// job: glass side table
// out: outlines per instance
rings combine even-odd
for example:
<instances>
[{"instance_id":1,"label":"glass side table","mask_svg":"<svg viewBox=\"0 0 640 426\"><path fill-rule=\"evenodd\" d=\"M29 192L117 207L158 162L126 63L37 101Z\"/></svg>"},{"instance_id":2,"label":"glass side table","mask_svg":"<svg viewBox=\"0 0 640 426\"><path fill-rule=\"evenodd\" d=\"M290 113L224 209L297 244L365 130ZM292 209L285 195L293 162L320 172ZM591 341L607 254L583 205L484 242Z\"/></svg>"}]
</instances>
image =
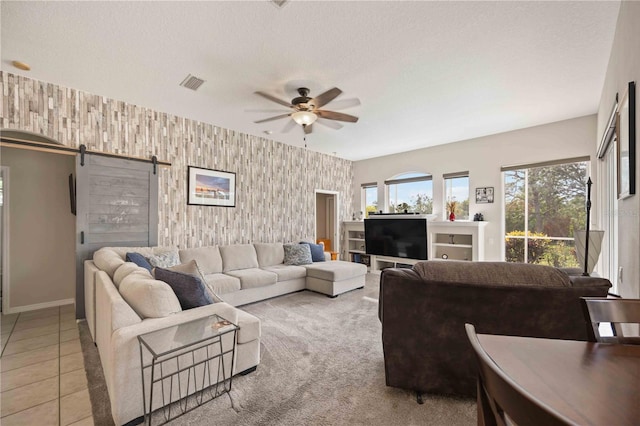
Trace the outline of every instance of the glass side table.
<instances>
[{"instance_id":1,"label":"glass side table","mask_svg":"<svg viewBox=\"0 0 640 426\"><path fill-rule=\"evenodd\" d=\"M162 411L159 424L164 424L231 390L233 365L234 360L238 326L215 314L214 315L158 330L138 336L142 377L143 407L146 424L151 425L155 403Z\"/></svg>"}]
</instances>

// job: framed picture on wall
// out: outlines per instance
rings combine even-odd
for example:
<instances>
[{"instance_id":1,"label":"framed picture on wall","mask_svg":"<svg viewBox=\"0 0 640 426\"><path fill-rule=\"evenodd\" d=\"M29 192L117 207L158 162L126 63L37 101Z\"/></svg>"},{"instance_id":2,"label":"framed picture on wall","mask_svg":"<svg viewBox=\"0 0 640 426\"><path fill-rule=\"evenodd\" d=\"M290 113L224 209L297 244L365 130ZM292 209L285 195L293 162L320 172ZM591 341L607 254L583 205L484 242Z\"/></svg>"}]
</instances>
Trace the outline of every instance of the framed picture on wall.
<instances>
[{"instance_id":1,"label":"framed picture on wall","mask_svg":"<svg viewBox=\"0 0 640 426\"><path fill-rule=\"evenodd\" d=\"M235 173L189 166L188 169L188 205L220 206L229 207L235 207L235 197L236 177Z\"/></svg>"},{"instance_id":2,"label":"framed picture on wall","mask_svg":"<svg viewBox=\"0 0 640 426\"><path fill-rule=\"evenodd\" d=\"M636 152L635 99L635 82L629 82L627 90L620 103L616 130L618 143L617 146L617 155L618 165L617 169L618 199L623 199L635 194L635 164Z\"/></svg>"},{"instance_id":3,"label":"framed picture on wall","mask_svg":"<svg viewBox=\"0 0 640 426\"><path fill-rule=\"evenodd\" d=\"M493 203L494 201L494 187L479 187L481 188L476 188L476 202L477 204L486 203Z\"/></svg>"}]
</instances>

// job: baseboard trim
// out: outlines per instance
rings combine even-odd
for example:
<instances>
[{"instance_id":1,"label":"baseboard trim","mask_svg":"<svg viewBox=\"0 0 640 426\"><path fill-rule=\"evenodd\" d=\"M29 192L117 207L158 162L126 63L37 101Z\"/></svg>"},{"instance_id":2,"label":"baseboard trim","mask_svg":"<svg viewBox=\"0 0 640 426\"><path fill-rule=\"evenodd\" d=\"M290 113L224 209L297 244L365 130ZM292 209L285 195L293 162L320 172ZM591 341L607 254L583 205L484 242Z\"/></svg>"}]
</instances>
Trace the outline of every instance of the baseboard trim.
<instances>
[{"instance_id":1,"label":"baseboard trim","mask_svg":"<svg viewBox=\"0 0 640 426\"><path fill-rule=\"evenodd\" d=\"M37 304L14 307L8 307L7 311L2 313L7 314L11 314L25 312L42 309L53 307L62 306L75 303L75 298L70 298L72 299L67 299L41 303Z\"/></svg>"}]
</instances>

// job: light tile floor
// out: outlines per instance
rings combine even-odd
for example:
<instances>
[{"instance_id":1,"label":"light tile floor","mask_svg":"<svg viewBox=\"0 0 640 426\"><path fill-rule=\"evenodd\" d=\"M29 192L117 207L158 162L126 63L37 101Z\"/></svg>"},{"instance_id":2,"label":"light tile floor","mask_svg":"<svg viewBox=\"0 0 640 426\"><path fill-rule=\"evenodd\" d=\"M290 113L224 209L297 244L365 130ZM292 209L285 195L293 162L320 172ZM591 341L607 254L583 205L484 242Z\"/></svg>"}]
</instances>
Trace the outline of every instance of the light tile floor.
<instances>
[{"instance_id":1,"label":"light tile floor","mask_svg":"<svg viewBox=\"0 0 640 426\"><path fill-rule=\"evenodd\" d=\"M1 346L2 350L0 358L0 422L1 426L22 425L93 425L92 411L80 342L78 326L76 322L73 305L61 306L16 314L4 315L0 316Z\"/></svg>"}]
</instances>

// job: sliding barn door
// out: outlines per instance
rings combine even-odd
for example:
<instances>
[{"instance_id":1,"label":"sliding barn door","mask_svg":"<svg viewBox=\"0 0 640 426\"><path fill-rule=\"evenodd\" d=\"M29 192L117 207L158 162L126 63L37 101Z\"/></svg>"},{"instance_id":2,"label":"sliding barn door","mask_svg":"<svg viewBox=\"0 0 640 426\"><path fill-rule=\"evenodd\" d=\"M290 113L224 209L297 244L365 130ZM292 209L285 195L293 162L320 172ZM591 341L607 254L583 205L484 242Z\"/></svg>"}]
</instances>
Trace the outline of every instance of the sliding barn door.
<instances>
[{"instance_id":1,"label":"sliding barn door","mask_svg":"<svg viewBox=\"0 0 640 426\"><path fill-rule=\"evenodd\" d=\"M77 214L76 231L77 241L76 258L77 262L76 285L76 318L85 318L84 297L84 261L92 258L94 251L105 246L157 246L158 230L158 175L154 170L153 163L85 154L82 162L82 154L76 157L76 174Z\"/></svg>"}]
</instances>

